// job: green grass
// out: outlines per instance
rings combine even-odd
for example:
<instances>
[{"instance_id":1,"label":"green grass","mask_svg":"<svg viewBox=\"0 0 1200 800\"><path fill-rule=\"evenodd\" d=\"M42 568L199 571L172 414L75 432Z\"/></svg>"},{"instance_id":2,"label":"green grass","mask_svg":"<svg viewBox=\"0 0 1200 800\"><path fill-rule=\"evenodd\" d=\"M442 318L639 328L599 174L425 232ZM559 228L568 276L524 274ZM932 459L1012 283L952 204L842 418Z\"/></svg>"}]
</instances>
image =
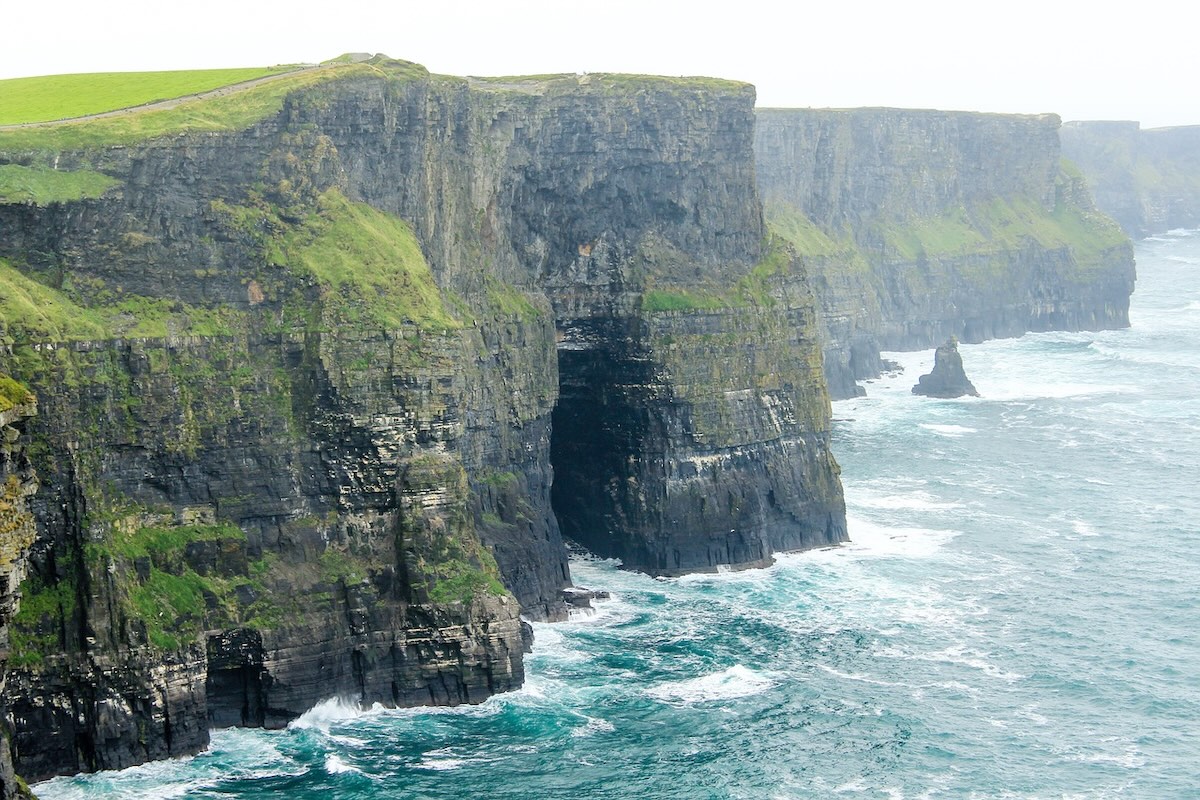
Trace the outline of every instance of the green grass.
<instances>
[{"instance_id":1,"label":"green grass","mask_svg":"<svg viewBox=\"0 0 1200 800\"><path fill-rule=\"evenodd\" d=\"M837 242L824 232L800 210L788 204L780 202L770 202L763 205L767 221L773 231L787 239L801 256L822 257L843 254L852 246Z\"/></svg>"},{"instance_id":2,"label":"green grass","mask_svg":"<svg viewBox=\"0 0 1200 800\"><path fill-rule=\"evenodd\" d=\"M52 341L91 340L120 337L135 338L160 338L170 335L227 335L243 323L244 312L223 307L208 309L184 305L170 300L137 296L117 297L103 291L93 292L90 299L99 304L95 307L82 307L67 294L37 281L0 260L0 322L7 328L8 336L19 343Z\"/></svg>"},{"instance_id":3,"label":"green grass","mask_svg":"<svg viewBox=\"0 0 1200 800\"><path fill-rule=\"evenodd\" d=\"M272 67L266 68L217 69L178 71L70 74L0 80L0 125L52 121L122 109L208 91L225 86L290 71L295 67Z\"/></svg>"},{"instance_id":4,"label":"green grass","mask_svg":"<svg viewBox=\"0 0 1200 800\"><path fill-rule=\"evenodd\" d=\"M429 592L430 599L436 603L468 603L477 596L493 595L498 597L506 595L507 591L498 578L499 571L493 556L487 549L480 546L475 553L481 562L481 566L476 566L468 560L453 558L440 562L433 569L435 581Z\"/></svg>"},{"instance_id":5,"label":"green grass","mask_svg":"<svg viewBox=\"0 0 1200 800\"><path fill-rule=\"evenodd\" d=\"M7 375L0 374L0 412L9 410L17 405L22 405L33 400L35 396L24 385Z\"/></svg>"},{"instance_id":6,"label":"green grass","mask_svg":"<svg viewBox=\"0 0 1200 800\"><path fill-rule=\"evenodd\" d=\"M321 196L318 209L304 224L283 234L275 255L292 272L310 275L323 285L326 305L335 309L345 322L370 325L382 329L396 329L405 324L415 324L423 329L444 330L460 327L460 323L449 313L412 229L402 220L361 203L352 202L335 189Z\"/></svg>"},{"instance_id":7,"label":"green grass","mask_svg":"<svg viewBox=\"0 0 1200 800\"><path fill-rule=\"evenodd\" d=\"M968 209L960 207L938 218L920 218L901 223L889 223L879 229L893 254L906 260L916 260L922 256L933 257L996 253L1000 251L1020 249L1031 242L1051 250L1069 248L1082 271L1102 266L1107 252L1126 243L1128 239L1116 224L1104 215L1061 201L1050 211L1033 200L1025 198L997 198L989 204Z\"/></svg>"},{"instance_id":8,"label":"green grass","mask_svg":"<svg viewBox=\"0 0 1200 800\"><path fill-rule=\"evenodd\" d=\"M10 628L10 667L27 667L41 665L45 655L60 652L59 631L75 612L76 598L73 587L69 581L64 580L51 587L45 587L32 577L21 584L21 606Z\"/></svg>"},{"instance_id":9,"label":"green grass","mask_svg":"<svg viewBox=\"0 0 1200 800\"><path fill-rule=\"evenodd\" d=\"M285 75L276 80L214 98L186 101L171 109L133 111L113 117L96 120L63 123L56 125L0 131L0 151L34 151L51 152L81 150L133 143L167 135L189 132L225 132L243 130L281 110L285 98L294 92L311 89L334 81L371 76L394 80L409 80L429 75L420 65L382 59L376 63L340 64L314 70Z\"/></svg>"},{"instance_id":10,"label":"green grass","mask_svg":"<svg viewBox=\"0 0 1200 800\"><path fill-rule=\"evenodd\" d=\"M80 307L62 293L32 279L0 260L0 319L7 327L10 336L18 340L47 341L59 341L71 339L105 338L106 332L104 326L94 319L91 312Z\"/></svg>"},{"instance_id":11,"label":"green grass","mask_svg":"<svg viewBox=\"0 0 1200 800\"><path fill-rule=\"evenodd\" d=\"M655 289L646 291L642 298L642 310L649 313L680 311L717 310L730 307L730 301L722 295L705 293L699 291L681 289L663 290Z\"/></svg>"},{"instance_id":12,"label":"green grass","mask_svg":"<svg viewBox=\"0 0 1200 800\"><path fill-rule=\"evenodd\" d=\"M27 202L40 206L97 197L120 182L102 173L87 170L61 171L39 166L27 167L15 164L0 165L0 203L16 203Z\"/></svg>"},{"instance_id":13,"label":"green grass","mask_svg":"<svg viewBox=\"0 0 1200 800\"><path fill-rule=\"evenodd\" d=\"M185 525L169 527L141 527L129 534L115 532L107 545L108 553L130 559L145 555L175 557L181 557L190 542L228 540L246 541L245 533L236 526L225 522L209 525Z\"/></svg>"}]
</instances>

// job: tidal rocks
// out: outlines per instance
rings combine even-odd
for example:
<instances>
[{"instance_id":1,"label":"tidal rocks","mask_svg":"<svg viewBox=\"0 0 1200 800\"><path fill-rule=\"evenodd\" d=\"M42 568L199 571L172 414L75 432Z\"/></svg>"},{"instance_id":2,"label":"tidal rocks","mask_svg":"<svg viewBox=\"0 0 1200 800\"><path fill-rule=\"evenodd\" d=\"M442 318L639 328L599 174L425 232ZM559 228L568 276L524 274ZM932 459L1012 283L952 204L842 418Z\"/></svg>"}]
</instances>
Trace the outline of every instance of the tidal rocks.
<instances>
[{"instance_id":1,"label":"tidal rocks","mask_svg":"<svg viewBox=\"0 0 1200 800\"><path fill-rule=\"evenodd\" d=\"M953 337L935 350L935 360L932 372L919 377L919 383L912 388L912 394L945 399L961 397L965 395L980 396L965 373L961 356L957 348L957 341Z\"/></svg>"}]
</instances>

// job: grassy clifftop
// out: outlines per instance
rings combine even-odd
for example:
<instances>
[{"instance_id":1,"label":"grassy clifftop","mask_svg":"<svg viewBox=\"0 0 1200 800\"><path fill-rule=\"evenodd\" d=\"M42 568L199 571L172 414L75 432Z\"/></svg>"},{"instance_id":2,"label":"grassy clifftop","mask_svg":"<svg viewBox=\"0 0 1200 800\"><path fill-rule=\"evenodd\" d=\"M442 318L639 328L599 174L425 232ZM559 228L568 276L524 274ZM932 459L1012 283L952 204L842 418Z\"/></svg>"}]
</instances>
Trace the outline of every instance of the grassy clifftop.
<instances>
[{"instance_id":1,"label":"grassy clifftop","mask_svg":"<svg viewBox=\"0 0 1200 800\"><path fill-rule=\"evenodd\" d=\"M69 151L134 143L166 135L190 132L215 132L243 130L281 110L286 97L294 92L334 81L369 76L398 80L415 79L429 75L423 66L404 61L377 57L360 63L328 62L316 68L283 72L277 78L215 96L187 99L169 108L149 107L114 116L88 120L66 121L58 124L0 130L0 152ZM62 95L52 94L43 102L48 108L65 109L73 107L69 90ZM10 116L28 115L27 104L12 109ZM161 75L165 73L130 73L131 80L140 75ZM165 87L149 92L161 96ZM9 121L0 119L0 126ZM58 76L85 78L89 76Z\"/></svg>"},{"instance_id":2,"label":"grassy clifftop","mask_svg":"<svg viewBox=\"0 0 1200 800\"><path fill-rule=\"evenodd\" d=\"M162 100L181 97L294 70L293 65L261 68L223 69L153 72L92 73L45 76L0 80L0 125L46 122L134 107Z\"/></svg>"}]
</instances>

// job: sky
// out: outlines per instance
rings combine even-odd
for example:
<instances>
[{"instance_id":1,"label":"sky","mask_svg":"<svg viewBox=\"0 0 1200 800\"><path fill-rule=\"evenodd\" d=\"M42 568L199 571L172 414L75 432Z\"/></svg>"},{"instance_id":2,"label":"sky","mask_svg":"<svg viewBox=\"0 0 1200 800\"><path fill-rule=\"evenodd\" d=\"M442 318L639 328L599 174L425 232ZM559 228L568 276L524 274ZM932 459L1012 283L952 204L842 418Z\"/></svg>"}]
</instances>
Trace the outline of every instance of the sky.
<instances>
[{"instance_id":1,"label":"sky","mask_svg":"<svg viewBox=\"0 0 1200 800\"><path fill-rule=\"evenodd\" d=\"M262 0L183 2L132 0L12 0L1 15L0 78L79 72L216 68L322 61L345 52L378 52L421 63L434 72L457 75L499 75L570 72L620 72L727 77L756 85L759 107L893 106L1015 113L1057 112L1065 119L1135 119L1147 127L1200 123L1200 49L1196 45L1200 8L1184 0L1142 0L1136 3L1010 0L880 2L876 0L693 0L491 0L326 0L322 2Z\"/></svg>"}]
</instances>

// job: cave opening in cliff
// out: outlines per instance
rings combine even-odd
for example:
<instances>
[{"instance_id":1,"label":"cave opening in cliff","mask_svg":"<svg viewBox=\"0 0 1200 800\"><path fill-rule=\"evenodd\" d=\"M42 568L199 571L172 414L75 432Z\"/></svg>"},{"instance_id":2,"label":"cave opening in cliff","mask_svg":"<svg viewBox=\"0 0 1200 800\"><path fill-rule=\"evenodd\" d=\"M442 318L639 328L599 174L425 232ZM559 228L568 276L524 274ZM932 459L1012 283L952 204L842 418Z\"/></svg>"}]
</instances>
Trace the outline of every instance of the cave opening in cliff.
<instances>
[{"instance_id":1,"label":"cave opening in cliff","mask_svg":"<svg viewBox=\"0 0 1200 800\"><path fill-rule=\"evenodd\" d=\"M572 324L560 341L558 352L560 396L552 416L551 459L554 475L550 499L563 536L601 556L627 558L643 548L631 534L643 524L645 503L638 477L647 444L663 438L653 436L654 416L648 392L652 382L650 361L635 343L640 339L624 327L630 323L612 319Z\"/></svg>"}]
</instances>

